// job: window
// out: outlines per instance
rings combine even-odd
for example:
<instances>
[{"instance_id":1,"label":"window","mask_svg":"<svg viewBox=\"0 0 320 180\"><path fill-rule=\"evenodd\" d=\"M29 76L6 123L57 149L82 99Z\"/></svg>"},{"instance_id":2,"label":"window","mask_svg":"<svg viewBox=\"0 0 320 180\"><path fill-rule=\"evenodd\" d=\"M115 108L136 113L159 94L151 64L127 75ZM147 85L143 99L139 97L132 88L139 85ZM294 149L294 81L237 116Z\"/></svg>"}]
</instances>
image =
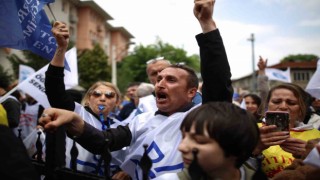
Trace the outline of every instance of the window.
<instances>
[{"instance_id":1,"label":"window","mask_svg":"<svg viewBox=\"0 0 320 180\"><path fill-rule=\"evenodd\" d=\"M293 73L294 81L309 81L311 76L310 71L296 71Z\"/></svg>"}]
</instances>

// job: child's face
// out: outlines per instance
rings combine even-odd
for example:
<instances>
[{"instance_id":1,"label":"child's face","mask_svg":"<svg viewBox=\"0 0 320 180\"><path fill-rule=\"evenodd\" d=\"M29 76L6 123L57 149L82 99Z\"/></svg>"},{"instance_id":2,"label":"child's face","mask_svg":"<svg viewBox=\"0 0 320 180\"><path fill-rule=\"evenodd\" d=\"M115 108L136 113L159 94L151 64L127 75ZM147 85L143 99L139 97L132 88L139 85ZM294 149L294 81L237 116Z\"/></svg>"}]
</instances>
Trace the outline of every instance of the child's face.
<instances>
[{"instance_id":1,"label":"child's face","mask_svg":"<svg viewBox=\"0 0 320 180\"><path fill-rule=\"evenodd\" d=\"M258 109L258 105L257 104L252 97L248 96L249 97L244 98L247 110L248 111L252 113L252 114L256 113Z\"/></svg>"},{"instance_id":2,"label":"child's face","mask_svg":"<svg viewBox=\"0 0 320 180\"><path fill-rule=\"evenodd\" d=\"M182 131L182 140L179 145L178 149L181 151L183 160L184 162L184 167L187 168L189 167L193 159L193 155L192 151L194 148L198 149L198 156L197 154L198 162L199 164L206 173L213 173L219 171L224 168L227 164L229 160L225 157L223 149L220 146L214 139L210 138L206 129L204 135L195 134L195 131L194 124L191 128L190 132L188 132Z\"/></svg>"}]
</instances>

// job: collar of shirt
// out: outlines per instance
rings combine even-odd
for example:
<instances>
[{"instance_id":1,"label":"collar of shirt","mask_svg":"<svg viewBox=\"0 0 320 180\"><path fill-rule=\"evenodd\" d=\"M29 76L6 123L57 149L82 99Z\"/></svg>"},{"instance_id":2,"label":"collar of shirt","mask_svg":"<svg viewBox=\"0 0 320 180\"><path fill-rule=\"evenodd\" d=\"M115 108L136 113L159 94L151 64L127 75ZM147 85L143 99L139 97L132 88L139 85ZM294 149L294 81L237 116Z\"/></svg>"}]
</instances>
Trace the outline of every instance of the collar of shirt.
<instances>
[{"instance_id":1,"label":"collar of shirt","mask_svg":"<svg viewBox=\"0 0 320 180\"><path fill-rule=\"evenodd\" d=\"M185 106L182 108L177 110L176 112L185 112L191 109L195 104L192 102L189 103ZM155 112L155 115L159 115L157 114L165 116L169 116L167 112L163 112L159 110Z\"/></svg>"},{"instance_id":2,"label":"collar of shirt","mask_svg":"<svg viewBox=\"0 0 320 180\"><path fill-rule=\"evenodd\" d=\"M94 113L90 107L86 106L83 107L91 114L95 117L97 118L98 121L100 119L98 115ZM108 120L113 124L114 122L113 123L113 118L112 118L108 116L107 119Z\"/></svg>"},{"instance_id":3,"label":"collar of shirt","mask_svg":"<svg viewBox=\"0 0 320 180\"><path fill-rule=\"evenodd\" d=\"M98 121L100 119L98 115L94 113L90 107L86 106L84 108L91 114L95 117L97 118ZM115 123L113 119L114 118L110 118L109 115L106 120L105 119L103 123L106 124L108 122L110 122L110 126L111 125Z\"/></svg>"}]
</instances>

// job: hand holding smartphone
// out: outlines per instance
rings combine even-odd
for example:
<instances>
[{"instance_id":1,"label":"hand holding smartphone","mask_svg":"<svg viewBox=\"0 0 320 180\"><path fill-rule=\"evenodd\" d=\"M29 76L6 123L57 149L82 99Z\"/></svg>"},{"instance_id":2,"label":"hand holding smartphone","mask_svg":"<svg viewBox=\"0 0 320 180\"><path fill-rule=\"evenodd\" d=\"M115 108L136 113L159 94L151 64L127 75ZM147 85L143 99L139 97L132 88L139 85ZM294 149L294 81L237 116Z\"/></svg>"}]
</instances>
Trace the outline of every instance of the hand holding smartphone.
<instances>
[{"instance_id":1,"label":"hand holding smartphone","mask_svg":"<svg viewBox=\"0 0 320 180\"><path fill-rule=\"evenodd\" d=\"M289 114L288 112L278 111L267 111L266 114L266 118L265 116L266 121L266 125L276 125L277 127L277 131L289 131Z\"/></svg>"}]
</instances>

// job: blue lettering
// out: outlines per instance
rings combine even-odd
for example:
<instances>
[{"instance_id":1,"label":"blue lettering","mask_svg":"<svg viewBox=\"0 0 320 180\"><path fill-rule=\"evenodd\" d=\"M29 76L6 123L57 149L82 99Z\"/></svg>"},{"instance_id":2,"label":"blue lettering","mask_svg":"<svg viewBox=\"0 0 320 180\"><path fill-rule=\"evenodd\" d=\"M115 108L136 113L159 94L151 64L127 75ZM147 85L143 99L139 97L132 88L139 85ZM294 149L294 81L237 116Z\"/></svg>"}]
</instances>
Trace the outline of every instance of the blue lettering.
<instances>
[{"instance_id":1,"label":"blue lettering","mask_svg":"<svg viewBox=\"0 0 320 180\"><path fill-rule=\"evenodd\" d=\"M175 165L173 165L167 166L165 163L165 166L160 166L154 167L154 164L161 162L164 158L165 156L156 143L157 142L152 141L151 145L147 148L147 153L151 160L153 164L153 168L151 169L149 173L149 177L152 179L156 178L156 173L157 173L176 170L181 169L182 171L183 167L183 163L182 162ZM140 160L134 159L130 159L137 167L138 164L141 168ZM135 171L136 178L139 180L139 177L138 168L136 168ZM153 155L155 153L157 157L154 157L153 160L150 156L152 152Z\"/></svg>"}]
</instances>

